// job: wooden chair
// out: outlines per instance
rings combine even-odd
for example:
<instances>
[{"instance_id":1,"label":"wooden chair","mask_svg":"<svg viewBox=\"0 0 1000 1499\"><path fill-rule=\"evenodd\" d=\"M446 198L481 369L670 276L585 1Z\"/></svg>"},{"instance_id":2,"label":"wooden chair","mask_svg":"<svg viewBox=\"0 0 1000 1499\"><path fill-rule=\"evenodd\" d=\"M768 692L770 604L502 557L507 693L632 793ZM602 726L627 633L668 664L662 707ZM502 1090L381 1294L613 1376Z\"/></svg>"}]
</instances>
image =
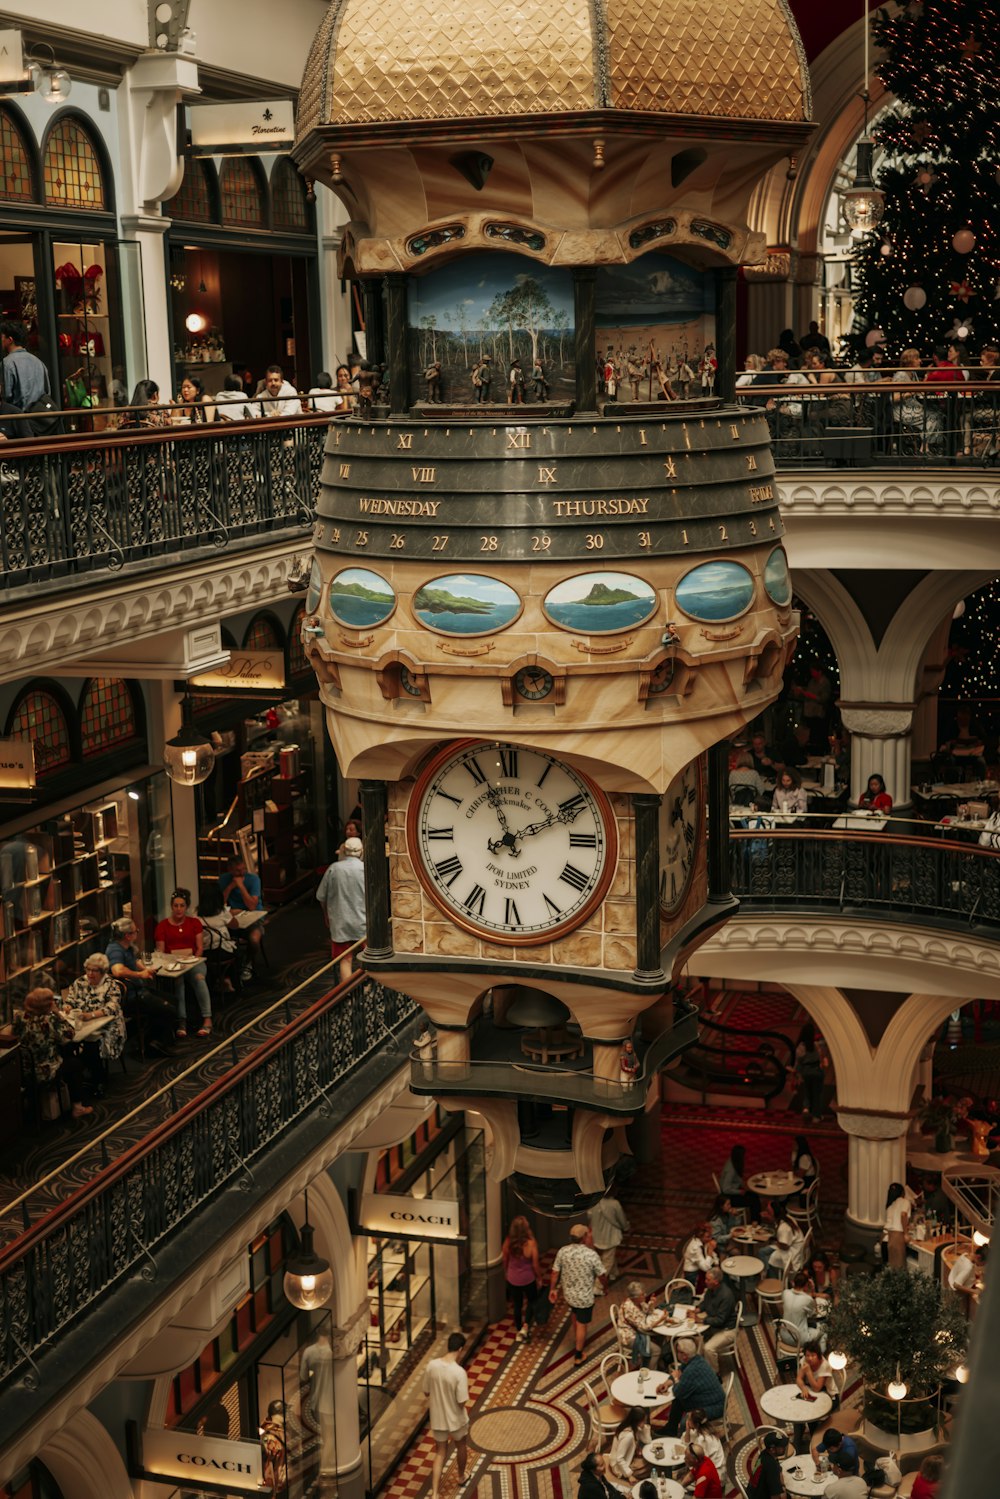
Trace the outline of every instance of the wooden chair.
<instances>
[{"instance_id":1,"label":"wooden chair","mask_svg":"<svg viewBox=\"0 0 1000 1499\"><path fill-rule=\"evenodd\" d=\"M610 1321L615 1334L618 1353L627 1359L631 1360L631 1346L626 1344L623 1327L619 1317L619 1308L613 1304L609 1307Z\"/></svg>"},{"instance_id":2,"label":"wooden chair","mask_svg":"<svg viewBox=\"0 0 1000 1499\"><path fill-rule=\"evenodd\" d=\"M787 1377L790 1366L793 1373L797 1371L799 1353L802 1345L798 1328L786 1319L778 1317L773 1323L776 1341L776 1365L783 1382L789 1382Z\"/></svg>"},{"instance_id":3,"label":"wooden chair","mask_svg":"<svg viewBox=\"0 0 1000 1499\"><path fill-rule=\"evenodd\" d=\"M763 1314L765 1307L781 1309L783 1294L788 1282L790 1271L790 1264L784 1267L780 1276L770 1275L761 1279L757 1287L757 1293L761 1314Z\"/></svg>"},{"instance_id":4,"label":"wooden chair","mask_svg":"<svg viewBox=\"0 0 1000 1499\"><path fill-rule=\"evenodd\" d=\"M590 1382L584 1379L583 1383L590 1426L590 1437L594 1451L600 1451L606 1438L614 1435L622 1419L622 1408L615 1402L600 1402Z\"/></svg>"},{"instance_id":5,"label":"wooden chair","mask_svg":"<svg viewBox=\"0 0 1000 1499\"><path fill-rule=\"evenodd\" d=\"M743 1322L744 1312L744 1301L738 1301L736 1309L735 1337L731 1348L723 1355L731 1358L735 1366L735 1370L741 1370L741 1358L739 1346L739 1340Z\"/></svg>"},{"instance_id":6,"label":"wooden chair","mask_svg":"<svg viewBox=\"0 0 1000 1499\"><path fill-rule=\"evenodd\" d=\"M788 1211L788 1217L795 1222L805 1226L811 1234L815 1225L822 1227L818 1204L819 1184L818 1176L810 1185L806 1191L803 1204L800 1208L790 1204Z\"/></svg>"},{"instance_id":7,"label":"wooden chair","mask_svg":"<svg viewBox=\"0 0 1000 1499\"><path fill-rule=\"evenodd\" d=\"M699 1299L691 1282L684 1275L671 1279L667 1284L664 1291L664 1300L667 1307L681 1303L688 1305L696 1305Z\"/></svg>"},{"instance_id":8,"label":"wooden chair","mask_svg":"<svg viewBox=\"0 0 1000 1499\"><path fill-rule=\"evenodd\" d=\"M833 1371L833 1377L836 1388L838 1406L825 1420L825 1426L832 1426L846 1435L853 1435L862 1429L862 1410L858 1407L845 1407L842 1402L847 1378L846 1370Z\"/></svg>"},{"instance_id":9,"label":"wooden chair","mask_svg":"<svg viewBox=\"0 0 1000 1499\"><path fill-rule=\"evenodd\" d=\"M619 1350L605 1355L601 1360L599 1368L600 1376L605 1392L607 1403L619 1411L617 1421L621 1420L624 1409L614 1397L610 1387L613 1379L629 1371L629 1361Z\"/></svg>"},{"instance_id":10,"label":"wooden chair","mask_svg":"<svg viewBox=\"0 0 1000 1499\"><path fill-rule=\"evenodd\" d=\"M736 1371L732 1370L723 1382L724 1400L722 1419L724 1445L728 1446L731 1439L732 1425L729 1415L729 1406L735 1383Z\"/></svg>"}]
</instances>

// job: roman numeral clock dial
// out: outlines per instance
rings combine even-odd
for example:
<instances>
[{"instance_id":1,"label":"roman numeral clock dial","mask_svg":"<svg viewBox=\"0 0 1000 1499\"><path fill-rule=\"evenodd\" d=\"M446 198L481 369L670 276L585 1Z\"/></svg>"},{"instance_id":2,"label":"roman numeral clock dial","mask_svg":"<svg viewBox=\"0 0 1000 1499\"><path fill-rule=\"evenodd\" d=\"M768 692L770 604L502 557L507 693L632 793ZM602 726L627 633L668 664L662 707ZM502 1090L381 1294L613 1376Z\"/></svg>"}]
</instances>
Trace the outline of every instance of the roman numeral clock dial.
<instances>
[{"instance_id":1,"label":"roman numeral clock dial","mask_svg":"<svg viewBox=\"0 0 1000 1499\"><path fill-rule=\"evenodd\" d=\"M703 795L700 763L696 759L677 775L661 799L659 822L660 860L660 903L665 914L672 915L679 911L686 897L695 866L698 843L703 836Z\"/></svg>"},{"instance_id":2,"label":"roman numeral clock dial","mask_svg":"<svg viewBox=\"0 0 1000 1499\"><path fill-rule=\"evenodd\" d=\"M613 812L603 793L580 773L549 755L511 745L467 743L440 751L423 772L411 796L407 827L410 856L425 891L456 923L495 942L528 945L549 940L581 924L606 895L617 861L617 833Z\"/></svg>"}]
</instances>

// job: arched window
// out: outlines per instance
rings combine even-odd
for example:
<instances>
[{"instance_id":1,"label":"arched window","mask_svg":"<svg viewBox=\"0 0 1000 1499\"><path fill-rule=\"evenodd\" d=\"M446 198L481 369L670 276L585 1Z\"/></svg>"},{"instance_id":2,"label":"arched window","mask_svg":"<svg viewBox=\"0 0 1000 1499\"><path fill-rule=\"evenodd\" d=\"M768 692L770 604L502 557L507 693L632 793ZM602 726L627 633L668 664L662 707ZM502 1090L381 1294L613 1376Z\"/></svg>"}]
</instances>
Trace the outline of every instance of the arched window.
<instances>
[{"instance_id":1,"label":"arched window","mask_svg":"<svg viewBox=\"0 0 1000 1499\"><path fill-rule=\"evenodd\" d=\"M140 737L134 703L127 684L122 679L94 678L87 683L81 700L80 717L81 745L83 757L102 754L116 746L134 741Z\"/></svg>"},{"instance_id":2,"label":"arched window","mask_svg":"<svg viewBox=\"0 0 1000 1499\"><path fill-rule=\"evenodd\" d=\"M105 210L108 206L104 180L96 147L84 124L74 116L66 116L55 123L46 141L43 166L45 198L47 205L76 209Z\"/></svg>"},{"instance_id":3,"label":"arched window","mask_svg":"<svg viewBox=\"0 0 1000 1499\"><path fill-rule=\"evenodd\" d=\"M39 777L51 774L72 763L72 751L69 730L65 713L56 698L46 690L30 688L22 695L9 720L7 730L8 737L33 740L35 744L35 756L36 772Z\"/></svg>"},{"instance_id":4,"label":"arched window","mask_svg":"<svg viewBox=\"0 0 1000 1499\"><path fill-rule=\"evenodd\" d=\"M190 157L185 160L184 172L181 184L173 198L163 203L163 211L169 218L201 223L211 223L214 218L213 204L214 200L213 185L210 175L212 169L202 158Z\"/></svg>"},{"instance_id":5,"label":"arched window","mask_svg":"<svg viewBox=\"0 0 1000 1499\"><path fill-rule=\"evenodd\" d=\"M310 226L304 184L299 174L288 159L282 157L277 163L271 176L272 218L273 228L305 233Z\"/></svg>"},{"instance_id":6,"label":"arched window","mask_svg":"<svg viewBox=\"0 0 1000 1499\"><path fill-rule=\"evenodd\" d=\"M221 208L221 220L223 224L232 227L266 228L266 218L263 189L258 172L250 159L243 157L231 157L224 160L220 180Z\"/></svg>"},{"instance_id":7,"label":"arched window","mask_svg":"<svg viewBox=\"0 0 1000 1499\"><path fill-rule=\"evenodd\" d=\"M269 615L261 613L255 616L248 625L243 644L245 650L269 650L282 648L282 642L276 622Z\"/></svg>"},{"instance_id":8,"label":"arched window","mask_svg":"<svg viewBox=\"0 0 1000 1499\"><path fill-rule=\"evenodd\" d=\"M6 110L0 108L0 199L15 202L36 202L36 193L31 164L31 154L24 135L12 115Z\"/></svg>"},{"instance_id":9,"label":"arched window","mask_svg":"<svg viewBox=\"0 0 1000 1499\"><path fill-rule=\"evenodd\" d=\"M305 615L305 609L304 604L299 606L294 615L288 631L288 662L289 680L309 672L309 664L304 652L301 635L301 629Z\"/></svg>"}]
</instances>

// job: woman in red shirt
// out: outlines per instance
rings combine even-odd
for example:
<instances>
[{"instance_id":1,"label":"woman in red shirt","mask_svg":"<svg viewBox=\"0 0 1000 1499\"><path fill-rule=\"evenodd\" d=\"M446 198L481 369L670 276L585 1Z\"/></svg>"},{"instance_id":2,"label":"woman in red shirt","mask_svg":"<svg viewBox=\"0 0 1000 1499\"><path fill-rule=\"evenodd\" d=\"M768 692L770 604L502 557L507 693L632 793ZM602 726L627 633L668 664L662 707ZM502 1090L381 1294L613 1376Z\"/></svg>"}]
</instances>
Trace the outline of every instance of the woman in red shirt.
<instances>
[{"instance_id":1,"label":"woman in red shirt","mask_svg":"<svg viewBox=\"0 0 1000 1499\"><path fill-rule=\"evenodd\" d=\"M911 1491L912 1499L937 1499L940 1489L940 1484L943 1468L943 1458L941 1454L932 1454L924 1459Z\"/></svg>"},{"instance_id":2,"label":"woman in red shirt","mask_svg":"<svg viewBox=\"0 0 1000 1499\"><path fill-rule=\"evenodd\" d=\"M166 954L189 954L201 959L203 950L203 930L201 921L188 914L191 898L189 890L178 888L171 895L171 915L156 926L155 933L156 951ZM176 1003L179 1017L178 1040L187 1038L186 1018L185 979L190 981L199 1005L202 1023L196 1034L200 1038L207 1038L212 1033L211 999L206 980L207 969L204 962L200 962L175 980Z\"/></svg>"}]
</instances>

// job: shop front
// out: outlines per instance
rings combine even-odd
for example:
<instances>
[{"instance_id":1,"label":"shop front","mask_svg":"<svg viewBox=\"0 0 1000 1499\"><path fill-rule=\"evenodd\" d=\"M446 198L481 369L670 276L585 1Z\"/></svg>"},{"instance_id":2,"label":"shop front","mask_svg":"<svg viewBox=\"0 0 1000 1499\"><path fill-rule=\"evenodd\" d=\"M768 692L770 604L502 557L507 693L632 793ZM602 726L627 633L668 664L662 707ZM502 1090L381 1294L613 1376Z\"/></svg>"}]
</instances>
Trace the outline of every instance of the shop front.
<instances>
[{"instance_id":1,"label":"shop front","mask_svg":"<svg viewBox=\"0 0 1000 1499\"><path fill-rule=\"evenodd\" d=\"M61 406L78 414L71 421L78 430L101 430L108 424L111 408L124 404L134 383L147 375L139 246L119 239L113 199L113 176L103 140L83 114L64 109L51 118L40 140L17 105L0 104L0 154L5 166L0 178L3 227L0 231L0 318L24 325L27 345L48 367L52 393Z\"/></svg>"},{"instance_id":2,"label":"shop front","mask_svg":"<svg viewBox=\"0 0 1000 1499\"><path fill-rule=\"evenodd\" d=\"M487 1260L484 1140L481 1132L467 1127L461 1117L437 1113L405 1142L381 1153L370 1167L367 1188L354 1203L354 1231L365 1243L368 1274L369 1328L357 1355L362 1448L367 1490L372 1494L382 1488L419 1430L427 1413L421 1374L430 1360L446 1351L448 1334L459 1329L473 1346L487 1326Z\"/></svg>"},{"instance_id":3,"label":"shop front","mask_svg":"<svg viewBox=\"0 0 1000 1499\"><path fill-rule=\"evenodd\" d=\"M320 351L318 277L314 214L301 179L288 157L229 156L219 160L189 155L179 192L162 206L164 215L173 221L168 236L168 270L176 395L185 376L196 375L210 395L221 389L225 378L236 373L251 396L271 363L281 364L286 379L302 391L311 387Z\"/></svg>"}]
</instances>

